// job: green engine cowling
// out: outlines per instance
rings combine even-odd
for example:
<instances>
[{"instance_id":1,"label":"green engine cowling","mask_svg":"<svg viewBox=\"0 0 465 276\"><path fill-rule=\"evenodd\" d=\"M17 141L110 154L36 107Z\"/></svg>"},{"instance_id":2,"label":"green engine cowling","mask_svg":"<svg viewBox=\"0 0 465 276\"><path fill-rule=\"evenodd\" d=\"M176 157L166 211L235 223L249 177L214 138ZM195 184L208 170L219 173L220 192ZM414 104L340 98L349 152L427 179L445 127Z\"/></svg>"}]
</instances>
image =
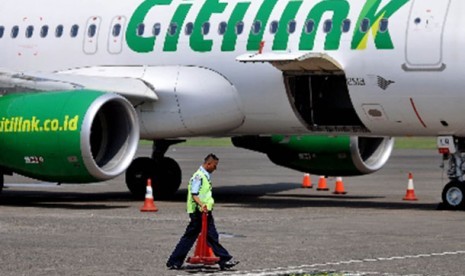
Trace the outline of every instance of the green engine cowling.
<instances>
[{"instance_id":1,"label":"green engine cowling","mask_svg":"<svg viewBox=\"0 0 465 276\"><path fill-rule=\"evenodd\" d=\"M136 112L130 103L124 98L116 94L87 90L16 94L7 95L0 98L0 165L7 170L30 177L46 181L53 181L65 183L82 183L109 180L124 172L131 162L136 152L139 138L139 126Z\"/></svg>"},{"instance_id":2,"label":"green engine cowling","mask_svg":"<svg viewBox=\"0 0 465 276\"><path fill-rule=\"evenodd\" d=\"M278 165L308 173L330 176L347 176L362 175L372 173L380 169L387 161L393 149L394 139L389 137L366 137L344 136L331 137L327 136L292 136L274 135L269 137L251 136L234 137L232 139L234 146L261 152L267 154L271 161Z\"/></svg>"}]
</instances>

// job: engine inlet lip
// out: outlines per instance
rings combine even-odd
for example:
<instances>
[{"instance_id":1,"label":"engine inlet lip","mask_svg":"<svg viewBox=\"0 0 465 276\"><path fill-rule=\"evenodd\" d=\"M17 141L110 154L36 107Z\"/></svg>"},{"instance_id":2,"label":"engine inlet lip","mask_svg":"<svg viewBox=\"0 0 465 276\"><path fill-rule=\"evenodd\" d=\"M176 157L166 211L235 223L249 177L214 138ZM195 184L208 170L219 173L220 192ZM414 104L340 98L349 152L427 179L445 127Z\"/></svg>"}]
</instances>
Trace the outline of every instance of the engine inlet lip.
<instances>
[{"instance_id":1,"label":"engine inlet lip","mask_svg":"<svg viewBox=\"0 0 465 276\"><path fill-rule=\"evenodd\" d=\"M130 103L120 95L112 93L106 93L94 100L85 115L82 124L80 142L82 159L83 157L83 162L90 175L91 175L98 180L107 180L116 177L125 171L130 164L137 150L140 130L136 112ZM91 149L90 137L91 135L90 131L92 124L100 109L109 102L115 102L122 105L128 116L128 120L133 128L127 140L125 152L125 157L116 165L109 169L105 170L97 165L93 157Z\"/></svg>"}]
</instances>

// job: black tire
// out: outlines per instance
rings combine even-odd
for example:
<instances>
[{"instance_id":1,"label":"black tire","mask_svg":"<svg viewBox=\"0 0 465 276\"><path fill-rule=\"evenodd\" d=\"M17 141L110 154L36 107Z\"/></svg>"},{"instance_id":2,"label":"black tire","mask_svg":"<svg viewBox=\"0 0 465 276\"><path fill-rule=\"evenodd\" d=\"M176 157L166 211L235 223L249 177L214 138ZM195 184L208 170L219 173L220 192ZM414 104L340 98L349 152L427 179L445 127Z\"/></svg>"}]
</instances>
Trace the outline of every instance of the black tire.
<instances>
[{"instance_id":1,"label":"black tire","mask_svg":"<svg viewBox=\"0 0 465 276\"><path fill-rule=\"evenodd\" d=\"M449 182L444 188L442 193L443 207L447 209L454 210L464 210L465 208L465 188L464 186L465 184L456 180L452 180L454 181Z\"/></svg>"},{"instance_id":2,"label":"black tire","mask_svg":"<svg viewBox=\"0 0 465 276\"><path fill-rule=\"evenodd\" d=\"M126 184L128 188L134 197L138 199L142 199L145 198L146 189L147 185L147 179L150 178L152 179L152 188L154 185L154 174L155 162L153 159L146 157L140 157L133 160L133 161L126 171Z\"/></svg>"},{"instance_id":3,"label":"black tire","mask_svg":"<svg viewBox=\"0 0 465 276\"><path fill-rule=\"evenodd\" d=\"M179 188L182 181L182 172L180 167L177 162L173 159L168 157L163 157L163 158L156 160L155 171L154 198L161 199L167 199L172 197L176 193Z\"/></svg>"},{"instance_id":4,"label":"black tire","mask_svg":"<svg viewBox=\"0 0 465 276\"><path fill-rule=\"evenodd\" d=\"M128 188L135 198L140 199L144 199L146 191L147 181L149 177L152 181L153 197L156 199L167 199L172 197L176 192L178 190L181 183L182 174L181 169L176 161L168 157L164 157L156 160L146 157L139 157L134 160L126 171L126 183Z\"/></svg>"},{"instance_id":5,"label":"black tire","mask_svg":"<svg viewBox=\"0 0 465 276\"><path fill-rule=\"evenodd\" d=\"M4 185L4 176L5 175L1 174L0 179L0 193L1 195Z\"/></svg>"}]
</instances>

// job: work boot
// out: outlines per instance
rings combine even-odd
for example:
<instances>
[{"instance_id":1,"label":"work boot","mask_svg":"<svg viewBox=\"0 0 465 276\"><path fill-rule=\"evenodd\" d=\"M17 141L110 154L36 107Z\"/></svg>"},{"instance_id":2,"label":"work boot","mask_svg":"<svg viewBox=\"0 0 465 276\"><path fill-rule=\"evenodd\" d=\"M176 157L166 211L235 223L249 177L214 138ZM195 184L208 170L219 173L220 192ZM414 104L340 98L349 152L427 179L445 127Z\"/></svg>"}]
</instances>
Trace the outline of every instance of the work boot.
<instances>
[{"instance_id":1,"label":"work boot","mask_svg":"<svg viewBox=\"0 0 465 276\"><path fill-rule=\"evenodd\" d=\"M230 261L223 262L219 262L220 269L223 270L229 269L235 266L241 262L234 260L228 260Z\"/></svg>"}]
</instances>

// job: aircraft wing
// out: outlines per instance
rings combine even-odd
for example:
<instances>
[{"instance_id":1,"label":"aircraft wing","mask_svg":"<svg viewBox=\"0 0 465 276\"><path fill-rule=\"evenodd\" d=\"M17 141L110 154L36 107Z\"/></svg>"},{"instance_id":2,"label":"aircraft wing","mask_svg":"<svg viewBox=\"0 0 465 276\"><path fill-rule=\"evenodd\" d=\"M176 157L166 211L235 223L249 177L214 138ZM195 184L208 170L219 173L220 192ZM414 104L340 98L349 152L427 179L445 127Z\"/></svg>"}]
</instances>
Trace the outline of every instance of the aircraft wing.
<instances>
[{"instance_id":1,"label":"aircraft wing","mask_svg":"<svg viewBox=\"0 0 465 276\"><path fill-rule=\"evenodd\" d=\"M325 53L303 52L265 52L263 53L249 53L241 55L236 58L237 61L245 63L268 62L281 71L312 71L337 72L343 70L341 65L334 59Z\"/></svg>"},{"instance_id":2,"label":"aircraft wing","mask_svg":"<svg viewBox=\"0 0 465 276\"><path fill-rule=\"evenodd\" d=\"M132 101L157 101L158 97L153 86L140 78L113 76L96 76L72 73L72 74L56 72L54 73L22 73L0 69L0 87L3 94L12 92L31 91L46 91L81 90L85 89L116 93L121 95Z\"/></svg>"}]
</instances>

